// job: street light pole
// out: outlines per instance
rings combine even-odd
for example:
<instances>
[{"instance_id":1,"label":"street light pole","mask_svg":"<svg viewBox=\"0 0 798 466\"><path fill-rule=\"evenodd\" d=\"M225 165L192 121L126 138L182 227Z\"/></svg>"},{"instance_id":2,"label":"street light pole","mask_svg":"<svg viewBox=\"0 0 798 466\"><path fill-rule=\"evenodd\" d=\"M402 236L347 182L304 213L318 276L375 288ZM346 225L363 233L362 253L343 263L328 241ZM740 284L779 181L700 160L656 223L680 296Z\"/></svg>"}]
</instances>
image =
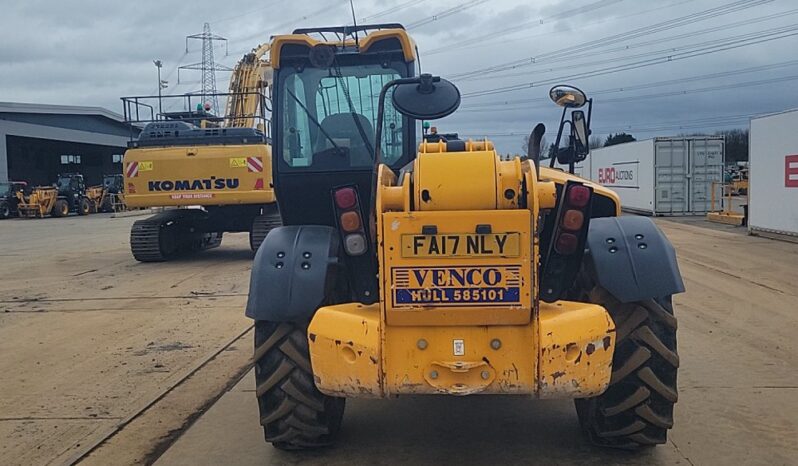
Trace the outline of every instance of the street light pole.
<instances>
[{"instance_id":1,"label":"street light pole","mask_svg":"<svg viewBox=\"0 0 798 466\"><path fill-rule=\"evenodd\" d=\"M160 118L162 115L162 92L163 84L161 80L161 76L162 60L154 60L153 62L157 68L158 86L158 94L159 112L158 117Z\"/></svg>"}]
</instances>

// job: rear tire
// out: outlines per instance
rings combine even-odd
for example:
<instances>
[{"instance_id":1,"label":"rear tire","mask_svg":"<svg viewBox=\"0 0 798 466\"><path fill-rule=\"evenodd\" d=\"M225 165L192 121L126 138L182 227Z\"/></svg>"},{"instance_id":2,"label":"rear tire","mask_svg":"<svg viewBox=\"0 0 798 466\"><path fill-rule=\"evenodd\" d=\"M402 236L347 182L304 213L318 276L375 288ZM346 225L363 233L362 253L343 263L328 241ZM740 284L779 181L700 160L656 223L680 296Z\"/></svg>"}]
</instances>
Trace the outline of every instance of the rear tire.
<instances>
[{"instance_id":1,"label":"rear tire","mask_svg":"<svg viewBox=\"0 0 798 466\"><path fill-rule=\"evenodd\" d=\"M106 195L103 199L100 207L100 211L104 213L113 212L114 210L113 206L113 202L111 200L111 195Z\"/></svg>"},{"instance_id":2,"label":"rear tire","mask_svg":"<svg viewBox=\"0 0 798 466\"><path fill-rule=\"evenodd\" d=\"M52 211L52 217L64 217L68 216L69 212L69 205L67 201L63 199L59 199L55 201Z\"/></svg>"},{"instance_id":3,"label":"rear tire","mask_svg":"<svg viewBox=\"0 0 798 466\"><path fill-rule=\"evenodd\" d=\"M7 219L11 217L11 209L7 202L3 202L1 203L0 204L0 219Z\"/></svg>"},{"instance_id":4,"label":"rear tire","mask_svg":"<svg viewBox=\"0 0 798 466\"><path fill-rule=\"evenodd\" d=\"M323 395L315 385L309 355L306 327L290 323L279 323L264 321L255 321L255 360L256 394L258 398L260 422L263 427L265 440L279 449L288 450L310 449L332 445L339 431L346 399Z\"/></svg>"},{"instance_id":5,"label":"rear tire","mask_svg":"<svg viewBox=\"0 0 798 466\"><path fill-rule=\"evenodd\" d=\"M677 390L677 372L679 364L676 341L677 321L673 314L671 297L627 303L621 303L605 289L596 286L582 299L604 306L613 318L616 328L616 345L613 360L613 372L609 387L603 394L592 398L575 400L580 423L592 442L601 446L629 449L635 449L666 443L667 432L673 425L673 409L678 397Z\"/></svg>"}]
</instances>

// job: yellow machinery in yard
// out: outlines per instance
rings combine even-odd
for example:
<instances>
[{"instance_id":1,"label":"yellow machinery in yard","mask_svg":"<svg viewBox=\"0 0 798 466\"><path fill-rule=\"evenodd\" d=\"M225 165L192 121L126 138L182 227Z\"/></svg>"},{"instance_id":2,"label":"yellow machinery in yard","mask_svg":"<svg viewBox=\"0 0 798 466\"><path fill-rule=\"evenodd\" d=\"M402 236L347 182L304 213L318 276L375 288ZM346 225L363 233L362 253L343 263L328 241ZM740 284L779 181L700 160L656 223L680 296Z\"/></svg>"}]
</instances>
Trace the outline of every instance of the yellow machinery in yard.
<instances>
[{"instance_id":1,"label":"yellow machinery in yard","mask_svg":"<svg viewBox=\"0 0 798 466\"><path fill-rule=\"evenodd\" d=\"M98 194L91 189L86 187L83 176L77 173L67 173L59 174L55 186L38 186L31 189L30 193L21 192L17 194L19 200L18 207L20 216L27 218L43 218L49 215L56 217L67 217L71 211L81 215L87 215L92 212L91 205Z\"/></svg>"},{"instance_id":2,"label":"yellow machinery in yard","mask_svg":"<svg viewBox=\"0 0 798 466\"><path fill-rule=\"evenodd\" d=\"M90 210L92 213L99 212L120 212L126 210L124 195L124 181L122 174L104 175L102 184L86 188L86 196L90 204Z\"/></svg>"},{"instance_id":3,"label":"yellow machinery in yard","mask_svg":"<svg viewBox=\"0 0 798 466\"><path fill-rule=\"evenodd\" d=\"M124 157L125 203L129 208L162 207L175 207L133 224L130 236L131 251L137 260L147 262L168 260L178 255L219 246L224 232L249 232L251 249L256 250L269 230L281 223L272 185L270 139L267 133L268 110L267 95L271 78L271 69L267 58L268 46L260 46L241 60L234 71L227 96L226 115L217 118L203 107L202 96L192 95L178 96L188 111L154 114L156 106L146 103L147 97L123 97L126 120L143 121L138 117L142 108L150 110L151 120L143 129L138 138L130 143Z\"/></svg>"},{"instance_id":4,"label":"yellow machinery in yard","mask_svg":"<svg viewBox=\"0 0 798 466\"><path fill-rule=\"evenodd\" d=\"M745 213L745 204L741 202L737 207L744 210L742 212L734 209L735 202L733 197L738 191L741 181L736 180L729 183L721 183L713 182L711 192L710 212L707 213L707 220L712 222L736 226L745 226L747 221ZM716 193L723 192L725 199L720 199L720 210L716 209ZM744 190L747 194L747 180L746 178Z\"/></svg>"},{"instance_id":5,"label":"yellow machinery in yard","mask_svg":"<svg viewBox=\"0 0 798 466\"><path fill-rule=\"evenodd\" d=\"M69 210L65 203L61 205L59 210L54 211L57 198L57 189L53 187L38 186L40 187L34 187L28 195L23 194L22 192L18 193L19 201L18 206L19 216L25 218L44 218L52 213L56 216L63 216L68 215Z\"/></svg>"},{"instance_id":6,"label":"yellow machinery in yard","mask_svg":"<svg viewBox=\"0 0 798 466\"><path fill-rule=\"evenodd\" d=\"M570 130L550 167L540 166L540 143L546 128L538 124L530 138L530 160L501 160L491 142L445 138L416 144L418 123L448 116L460 105L460 91L447 80L425 74L415 77L416 47L401 24L301 29L272 38L271 53L274 71L272 132L274 181L284 225L269 232L254 260L246 314L255 321L255 377L260 419L266 440L281 449L313 448L333 444L340 427L346 398L385 398L406 395L512 395L575 399L578 418L590 439L601 446L634 448L664 443L673 422L677 372L676 323L670 296L684 290L673 247L649 218L621 216L619 198L613 191L573 175L573 165L588 156L588 139L592 102L576 87L556 86L549 95L563 110L556 143L559 148L566 128ZM570 173L553 167L555 162L571 167Z\"/></svg>"}]
</instances>

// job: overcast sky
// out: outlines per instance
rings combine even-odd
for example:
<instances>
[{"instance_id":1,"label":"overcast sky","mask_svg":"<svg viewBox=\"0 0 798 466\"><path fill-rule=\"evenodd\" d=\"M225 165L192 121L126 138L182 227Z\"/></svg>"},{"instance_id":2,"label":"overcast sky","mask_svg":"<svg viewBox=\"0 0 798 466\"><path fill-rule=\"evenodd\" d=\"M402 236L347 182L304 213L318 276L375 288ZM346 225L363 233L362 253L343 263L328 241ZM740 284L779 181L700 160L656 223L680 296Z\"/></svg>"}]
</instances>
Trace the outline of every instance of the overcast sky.
<instances>
[{"instance_id":1,"label":"overcast sky","mask_svg":"<svg viewBox=\"0 0 798 466\"><path fill-rule=\"evenodd\" d=\"M627 131L639 139L747 126L750 115L798 107L798 7L796 0L388 0L376 1L354 0L357 17L368 22L400 22L407 25L419 47L424 71L452 78L464 95L460 111L438 124L441 129L475 137L488 134L503 152L519 152L524 136L539 120L547 124L549 139L553 139L559 112L546 98L554 80L576 85L596 99L593 120L594 134ZM199 41L185 54L185 35L202 32L203 22L209 22L213 32L229 39L227 56L223 47L214 49L219 63L232 67L242 54L275 34L290 32L295 27L352 24L348 0L193 1L28 0L4 3L0 24L3 39L0 48L0 101L97 105L121 113L120 96L156 93L156 58L164 60L163 77L169 80L168 94L197 90L199 74L181 73L181 84L177 84L177 66L201 61ZM219 90L226 90L229 73L218 73Z\"/></svg>"}]
</instances>

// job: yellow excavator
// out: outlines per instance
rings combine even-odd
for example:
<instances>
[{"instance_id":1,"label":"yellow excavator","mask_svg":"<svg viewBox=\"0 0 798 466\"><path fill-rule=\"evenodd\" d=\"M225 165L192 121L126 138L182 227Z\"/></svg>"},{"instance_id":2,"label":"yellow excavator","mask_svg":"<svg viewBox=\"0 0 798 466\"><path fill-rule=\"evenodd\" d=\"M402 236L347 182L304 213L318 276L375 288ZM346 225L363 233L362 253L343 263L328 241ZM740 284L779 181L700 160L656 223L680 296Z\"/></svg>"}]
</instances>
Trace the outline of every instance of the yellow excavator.
<instances>
[{"instance_id":1,"label":"yellow excavator","mask_svg":"<svg viewBox=\"0 0 798 466\"><path fill-rule=\"evenodd\" d=\"M133 224L130 235L131 252L141 262L165 261L180 255L220 246L224 232L248 232L252 250L257 250L267 233L281 222L272 184L270 138L268 132L268 96L271 79L271 66L266 56L270 48L267 44L258 47L243 57L235 67L228 92L217 96L227 96L225 116L219 117L214 115L202 96L191 94L163 98L151 97L123 97L125 118L134 123L147 121L137 139L131 141L124 157L125 202L130 208L167 207L164 211ZM183 111L165 112L161 110L164 101L172 102L182 99ZM148 112L151 119L143 120L140 114Z\"/></svg>"},{"instance_id":2,"label":"yellow excavator","mask_svg":"<svg viewBox=\"0 0 798 466\"><path fill-rule=\"evenodd\" d=\"M576 413L588 437L599 445L631 449L665 443L677 397L676 321L670 296L684 290L673 247L649 217L620 216L620 199L613 191L572 174L574 164L588 157L592 100L575 87L555 86L549 95L563 110L557 134L555 161L570 171L540 165L540 146L546 127L537 124L530 138L530 159L502 161L490 140L461 140L452 133L435 141L418 141L416 130L425 122L452 115L460 104L460 92L452 82L426 74L416 75L416 49L401 24L382 24L296 30L273 38L271 56L274 73L274 181L285 225L272 230L258 251L253 264L246 315L254 320L256 394L265 440L288 451L334 444L342 421L346 398L387 398L416 395L519 395L519 402L533 398L576 399Z\"/></svg>"}]
</instances>

